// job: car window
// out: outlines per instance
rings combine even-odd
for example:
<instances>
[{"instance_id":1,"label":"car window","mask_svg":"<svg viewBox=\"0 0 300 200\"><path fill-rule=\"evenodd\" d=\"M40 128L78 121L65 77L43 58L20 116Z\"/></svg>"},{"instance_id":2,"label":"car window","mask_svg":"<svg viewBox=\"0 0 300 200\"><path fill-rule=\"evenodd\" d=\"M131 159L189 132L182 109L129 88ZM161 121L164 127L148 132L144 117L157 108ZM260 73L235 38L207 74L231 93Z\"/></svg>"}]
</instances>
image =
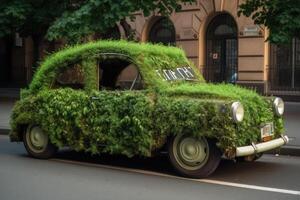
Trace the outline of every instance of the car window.
<instances>
[{"instance_id":1,"label":"car window","mask_svg":"<svg viewBox=\"0 0 300 200\"><path fill-rule=\"evenodd\" d=\"M84 87L84 76L82 68L79 64L75 64L73 65L68 67L60 71L57 75L52 88L65 88L67 87L75 89L83 89Z\"/></svg>"},{"instance_id":2,"label":"car window","mask_svg":"<svg viewBox=\"0 0 300 200\"><path fill-rule=\"evenodd\" d=\"M142 80L137 68L134 64L130 64L121 71L117 78L116 84L116 88L118 88L122 90L137 90L142 89Z\"/></svg>"},{"instance_id":3,"label":"car window","mask_svg":"<svg viewBox=\"0 0 300 200\"><path fill-rule=\"evenodd\" d=\"M112 59L101 61L99 63L99 81L100 91L101 89L110 90L139 90L143 89L143 85L142 78L140 74L136 65L127 61L116 59L110 58Z\"/></svg>"}]
</instances>

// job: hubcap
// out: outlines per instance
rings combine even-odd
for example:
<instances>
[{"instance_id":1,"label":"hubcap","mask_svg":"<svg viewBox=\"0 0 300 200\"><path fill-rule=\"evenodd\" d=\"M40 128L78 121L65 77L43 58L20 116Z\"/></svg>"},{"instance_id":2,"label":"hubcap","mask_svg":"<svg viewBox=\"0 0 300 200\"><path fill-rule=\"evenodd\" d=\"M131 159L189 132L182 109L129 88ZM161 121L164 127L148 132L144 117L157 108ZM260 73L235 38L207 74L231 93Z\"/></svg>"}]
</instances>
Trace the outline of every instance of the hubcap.
<instances>
[{"instance_id":1,"label":"hubcap","mask_svg":"<svg viewBox=\"0 0 300 200\"><path fill-rule=\"evenodd\" d=\"M185 169L190 170L195 170L199 169L207 162L208 156L208 144L205 138L197 138L180 135L179 136L178 134L174 140L173 147L173 151L175 158L179 165Z\"/></svg>"},{"instance_id":2,"label":"hubcap","mask_svg":"<svg viewBox=\"0 0 300 200\"><path fill-rule=\"evenodd\" d=\"M39 126L29 126L27 130L26 137L27 143L29 147L32 151L36 153L40 153L44 151L48 143L48 137L44 132Z\"/></svg>"}]
</instances>

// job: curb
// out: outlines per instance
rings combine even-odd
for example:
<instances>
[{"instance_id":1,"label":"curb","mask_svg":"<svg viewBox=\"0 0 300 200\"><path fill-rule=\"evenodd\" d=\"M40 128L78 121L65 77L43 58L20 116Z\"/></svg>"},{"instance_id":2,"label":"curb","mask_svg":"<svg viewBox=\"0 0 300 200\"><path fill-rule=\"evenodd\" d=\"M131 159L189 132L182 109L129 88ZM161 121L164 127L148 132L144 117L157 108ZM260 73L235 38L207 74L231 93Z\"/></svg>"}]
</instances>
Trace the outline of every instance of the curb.
<instances>
[{"instance_id":1,"label":"curb","mask_svg":"<svg viewBox=\"0 0 300 200\"><path fill-rule=\"evenodd\" d=\"M12 97L4 96L0 96L0 100L1 99L0 101L17 101L20 100L20 97Z\"/></svg>"},{"instance_id":2,"label":"curb","mask_svg":"<svg viewBox=\"0 0 300 200\"><path fill-rule=\"evenodd\" d=\"M281 155L296 156L300 156L300 147L296 146L283 146L283 147L277 150L270 152L274 154L274 153L277 154Z\"/></svg>"}]
</instances>

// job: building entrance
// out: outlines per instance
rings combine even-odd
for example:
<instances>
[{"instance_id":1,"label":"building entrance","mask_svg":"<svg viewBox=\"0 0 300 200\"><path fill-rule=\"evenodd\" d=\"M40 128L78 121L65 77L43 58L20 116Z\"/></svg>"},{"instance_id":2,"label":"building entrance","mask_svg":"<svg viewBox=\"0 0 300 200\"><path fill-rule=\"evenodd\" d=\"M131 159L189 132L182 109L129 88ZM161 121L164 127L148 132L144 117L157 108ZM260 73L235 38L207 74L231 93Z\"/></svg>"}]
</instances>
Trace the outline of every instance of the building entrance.
<instances>
[{"instance_id":1,"label":"building entrance","mask_svg":"<svg viewBox=\"0 0 300 200\"><path fill-rule=\"evenodd\" d=\"M233 17L228 14L224 13L218 15L212 19L208 26L206 34L206 66L204 69L204 75L207 81L214 82L220 82L235 83L237 80L238 45L237 42L237 26Z\"/></svg>"}]
</instances>

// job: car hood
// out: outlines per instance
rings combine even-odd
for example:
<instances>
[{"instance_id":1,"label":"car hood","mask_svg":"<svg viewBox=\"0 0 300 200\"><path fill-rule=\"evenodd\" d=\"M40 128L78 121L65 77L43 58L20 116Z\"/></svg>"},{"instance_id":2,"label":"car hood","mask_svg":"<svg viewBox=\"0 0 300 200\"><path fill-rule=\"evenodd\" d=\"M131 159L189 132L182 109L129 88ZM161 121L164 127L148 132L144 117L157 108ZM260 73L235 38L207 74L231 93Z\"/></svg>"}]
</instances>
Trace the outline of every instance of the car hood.
<instances>
[{"instance_id":1,"label":"car hood","mask_svg":"<svg viewBox=\"0 0 300 200\"><path fill-rule=\"evenodd\" d=\"M240 101L259 100L265 102L265 98L256 93L255 91L250 89L246 89L236 85L228 84L220 84L200 83L185 83L181 84L176 84L169 86L171 87L163 88L161 92L169 96L185 96L193 98L217 99L223 100L227 100L231 101L235 100Z\"/></svg>"},{"instance_id":2,"label":"car hood","mask_svg":"<svg viewBox=\"0 0 300 200\"><path fill-rule=\"evenodd\" d=\"M212 102L216 100L220 100L230 105L233 102L238 101L242 103L244 107L245 113L245 119L251 121L251 124L255 124L258 125L266 122L275 121L277 117L274 113L272 101L272 98L259 95L256 91L249 89L244 88L240 86L230 84L226 84L222 83L221 84L201 83L183 83L181 84L173 85L167 88L161 90L162 95L166 95L173 98L180 97L189 98L197 100L202 100Z\"/></svg>"}]
</instances>

